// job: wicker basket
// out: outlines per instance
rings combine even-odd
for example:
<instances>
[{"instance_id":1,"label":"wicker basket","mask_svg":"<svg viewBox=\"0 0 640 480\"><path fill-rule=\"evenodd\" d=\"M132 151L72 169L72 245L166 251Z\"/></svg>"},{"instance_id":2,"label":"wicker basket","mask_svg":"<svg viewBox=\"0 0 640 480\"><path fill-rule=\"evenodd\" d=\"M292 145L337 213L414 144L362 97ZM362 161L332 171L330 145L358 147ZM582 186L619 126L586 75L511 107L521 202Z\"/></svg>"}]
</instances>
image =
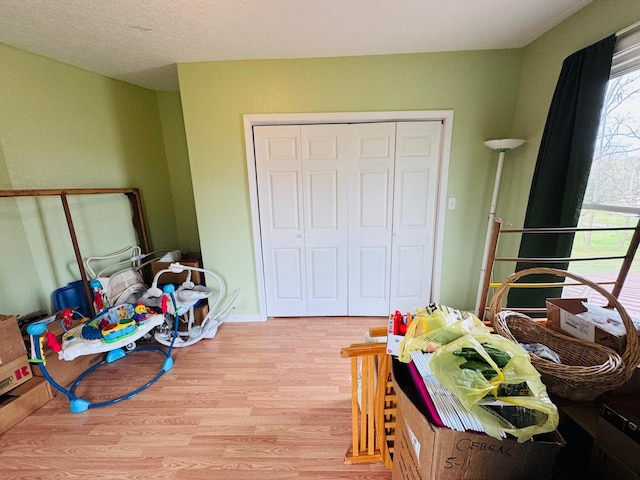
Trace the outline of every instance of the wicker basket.
<instances>
[{"instance_id":1,"label":"wicker basket","mask_svg":"<svg viewBox=\"0 0 640 480\"><path fill-rule=\"evenodd\" d=\"M558 364L531 354L532 364L539 372L549 392L558 396L577 401L585 401L592 400L605 392L616 388L627 382L640 362L640 353L636 329L629 315L616 298L601 287L587 279L569 272L552 268L538 267L523 270L510 275L497 290L490 303L489 316L496 333L518 343L540 343L555 351L563 363ZM626 346L621 355L606 347L567 336L542 326L525 315L507 310L502 311L502 300L509 288L518 279L529 274L551 274L572 279L590 287L606 298L617 311L621 317L627 332Z\"/></svg>"}]
</instances>

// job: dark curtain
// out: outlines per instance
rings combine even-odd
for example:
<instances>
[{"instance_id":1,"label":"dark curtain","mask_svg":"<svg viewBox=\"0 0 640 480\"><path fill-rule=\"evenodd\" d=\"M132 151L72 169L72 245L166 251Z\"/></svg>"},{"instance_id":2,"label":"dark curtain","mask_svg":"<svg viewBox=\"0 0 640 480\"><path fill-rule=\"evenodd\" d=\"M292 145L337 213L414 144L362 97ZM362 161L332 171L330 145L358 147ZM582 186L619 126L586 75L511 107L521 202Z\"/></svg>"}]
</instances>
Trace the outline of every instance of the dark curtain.
<instances>
[{"instance_id":1,"label":"dark curtain","mask_svg":"<svg viewBox=\"0 0 640 480\"><path fill-rule=\"evenodd\" d=\"M616 38L612 35L565 58L553 97L543 134L534 172L524 224L524 228L547 227L577 227L582 203L589 176L602 106L609 78L614 47ZM544 257L565 258L570 257L574 234L523 234L521 241L518 258L540 258ZM514 307L544 307L546 298L561 296L560 288L519 289L515 288L509 291L507 305ZM546 266L566 270L569 264L517 262L516 271L537 266ZM561 280L554 276L536 275L520 279L524 282L552 282Z\"/></svg>"}]
</instances>

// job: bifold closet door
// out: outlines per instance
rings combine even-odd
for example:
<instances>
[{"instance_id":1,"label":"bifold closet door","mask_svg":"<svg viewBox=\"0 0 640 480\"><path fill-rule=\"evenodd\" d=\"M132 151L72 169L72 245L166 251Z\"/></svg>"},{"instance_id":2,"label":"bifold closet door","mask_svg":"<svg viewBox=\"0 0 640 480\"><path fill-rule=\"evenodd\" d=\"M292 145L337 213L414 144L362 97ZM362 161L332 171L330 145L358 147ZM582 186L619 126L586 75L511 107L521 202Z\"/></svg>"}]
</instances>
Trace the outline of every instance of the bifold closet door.
<instances>
[{"instance_id":1,"label":"bifold closet door","mask_svg":"<svg viewBox=\"0 0 640 480\"><path fill-rule=\"evenodd\" d=\"M347 186L346 133L344 126L334 125L310 125L306 126L263 126L254 128L254 141L256 152L256 168L267 307L267 315L272 316L347 315L347 245L346 190Z\"/></svg>"},{"instance_id":2,"label":"bifold closet door","mask_svg":"<svg viewBox=\"0 0 640 480\"><path fill-rule=\"evenodd\" d=\"M360 316L384 316L389 314L392 233L395 141L396 123L384 123L358 124L349 125L349 285L348 293L349 315Z\"/></svg>"},{"instance_id":3,"label":"bifold closet door","mask_svg":"<svg viewBox=\"0 0 640 480\"><path fill-rule=\"evenodd\" d=\"M441 122L398 122L396 133L395 166L393 197L393 224L390 299L390 310L411 311L418 307L424 307L431 301L432 279L433 273L437 206L442 128Z\"/></svg>"},{"instance_id":4,"label":"bifold closet door","mask_svg":"<svg viewBox=\"0 0 640 480\"><path fill-rule=\"evenodd\" d=\"M307 316L321 315L334 316L347 315L348 236L347 213L347 131L344 125L305 125L301 126L303 189L307 294Z\"/></svg>"},{"instance_id":5,"label":"bifold closet door","mask_svg":"<svg viewBox=\"0 0 640 480\"><path fill-rule=\"evenodd\" d=\"M431 298L442 126L440 122L389 122L383 123L254 127L257 184L267 311L268 316L320 316L324 315L385 316L397 309L404 312L427 305Z\"/></svg>"}]
</instances>

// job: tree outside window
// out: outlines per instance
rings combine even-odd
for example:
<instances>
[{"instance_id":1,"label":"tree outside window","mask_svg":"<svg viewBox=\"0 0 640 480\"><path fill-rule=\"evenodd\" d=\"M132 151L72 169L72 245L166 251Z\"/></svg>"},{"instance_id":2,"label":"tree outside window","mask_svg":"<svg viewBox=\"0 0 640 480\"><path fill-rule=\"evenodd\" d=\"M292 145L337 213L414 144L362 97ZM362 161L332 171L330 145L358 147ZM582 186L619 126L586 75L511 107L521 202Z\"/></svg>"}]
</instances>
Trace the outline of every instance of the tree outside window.
<instances>
[{"instance_id":1,"label":"tree outside window","mask_svg":"<svg viewBox=\"0 0 640 480\"><path fill-rule=\"evenodd\" d=\"M610 79L603 109L601 123L596 141L593 161L579 221L579 227L602 226L635 226L640 218L640 70ZM575 235L572 257L582 257L612 255L624 255L632 235L631 231L617 232L581 232ZM594 281L614 281L622 261L616 260L591 262L571 262L570 271L590 277ZM632 316L640 319L640 262L635 260L620 297L621 302ZM592 291L577 292L574 288L565 288L564 296L575 296L581 293L587 296L597 295Z\"/></svg>"}]
</instances>

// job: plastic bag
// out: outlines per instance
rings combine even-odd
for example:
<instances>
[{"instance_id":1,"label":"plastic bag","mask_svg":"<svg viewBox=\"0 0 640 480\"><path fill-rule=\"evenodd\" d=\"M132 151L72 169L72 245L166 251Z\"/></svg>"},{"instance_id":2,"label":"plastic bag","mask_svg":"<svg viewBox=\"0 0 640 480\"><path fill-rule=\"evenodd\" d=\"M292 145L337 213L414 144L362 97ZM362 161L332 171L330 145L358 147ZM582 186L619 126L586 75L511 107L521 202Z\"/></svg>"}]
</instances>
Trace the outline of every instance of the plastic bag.
<instances>
[{"instance_id":1,"label":"plastic bag","mask_svg":"<svg viewBox=\"0 0 640 480\"><path fill-rule=\"evenodd\" d=\"M534 435L553 431L557 428L559 417L557 408L551 401L537 371L530 362L530 357L524 348L501 336L476 330L473 334L467 334L439 348L432 356L430 366L435 378L460 400L463 404L484 426L488 434L496 438L500 438L500 430L515 436L520 443L526 441ZM459 355L465 349L474 349L489 368L483 372L468 368L460 368L468 359ZM496 349L505 353L510 357L504 366L500 367L488 352L488 349Z\"/></svg>"},{"instance_id":2,"label":"plastic bag","mask_svg":"<svg viewBox=\"0 0 640 480\"><path fill-rule=\"evenodd\" d=\"M458 338L471 332L488 333L488 328L472 313L466 312L435 304L431 304L426 308L417 309L416 314L413 318L399 347L398 359L402 362L407 363L411 361L410 351L414 350L427 351L433 351L442 344L446 344Z\"/></svg>"},{"instance_id":3,"label":"plastic bag","mask_svg":"<svg viewBox=\"0 0 640 480\"><path fill-rule=\"evenodd\" d=\"M556 352L545 345L539 343L525 344L519 344L529 352L534 354L539 357L553 362L559 364L563 363L562 362L559 356Z\"/></svg>"}]
</instances>

